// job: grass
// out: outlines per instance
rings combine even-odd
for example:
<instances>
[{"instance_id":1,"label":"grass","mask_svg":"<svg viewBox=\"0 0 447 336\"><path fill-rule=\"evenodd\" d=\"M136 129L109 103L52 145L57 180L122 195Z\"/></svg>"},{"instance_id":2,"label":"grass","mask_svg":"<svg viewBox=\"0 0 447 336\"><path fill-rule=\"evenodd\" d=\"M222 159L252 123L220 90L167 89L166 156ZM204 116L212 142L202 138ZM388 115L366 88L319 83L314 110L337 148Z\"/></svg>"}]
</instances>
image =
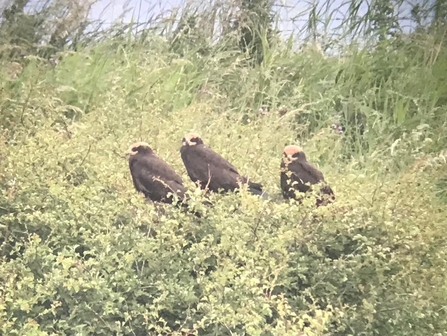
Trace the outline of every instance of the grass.
<instances>
[{"instance_id":1,"label":"grass","mask_svg":"<svg viewBox=\"0 0 447 336\"><path fill-rule=\"evenodd\" d=\"M420 36L396 46L385 42L372 52L348 48L342 58L325 57L311 49L295 53L282 43L267 49L263 64L254 68L247 65L242 55L216 47L209 55L199 56L193 53L182 57L170 52L168 42L155 38L146 45L126 46L115 40L64 54L60 63L54 68L38 58L31 58L17 78L2 76L0 98L2 110L0 156L2 255L0 271L0 330L5 334L19 333L37 335L63 334L132 335L156 334L243 335L409 335L443 335L446 329L445 232L447 213L445 205L445 149L446 142L445 70L438 67L447 58L444 46L428 36ZM165 205L164 210L147 203L134 191L124 152L134 141L145 141L180 174L198 201L201 197L186 174L179 153L182 136L191 130L200 133L205 142L235 165L241 173L263 184L272 198L267 203L245 193L212 197L216 204L200 221ZM325 208L313 209L310 201L302 206L282 200L279 187L279 166L284 145L301 144L309 160L319 167L335 192L338 202ZM335 133L330 126L335 121L347 126L344 134ZM78 246L90 249L93 258L80 257ZM427 45L439 45L439 53L434 57ZM257 109L267 105L269 113L262 116ZM288 108L284 116L276 112L281 106ZM155 228L157 235L153 238L149 231Z\"/></svg>"}]
</instances>

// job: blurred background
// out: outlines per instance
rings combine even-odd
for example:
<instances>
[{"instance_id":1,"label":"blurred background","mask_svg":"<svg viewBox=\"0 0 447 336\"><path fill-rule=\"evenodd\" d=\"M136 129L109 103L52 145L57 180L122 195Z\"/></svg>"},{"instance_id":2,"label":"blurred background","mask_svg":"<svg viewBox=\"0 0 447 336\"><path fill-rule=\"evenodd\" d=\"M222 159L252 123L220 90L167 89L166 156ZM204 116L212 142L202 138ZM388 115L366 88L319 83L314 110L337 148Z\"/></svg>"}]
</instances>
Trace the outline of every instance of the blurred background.
<instances>
[{"instance_id":1,"label":"blurred background","mask_svg":"<svg viewBox=\"0 0 447 336\"><path fill-rule=\"evenodd\" d=\"M77 44L104 38L107 33L140 35L150 31L158 31L162 36L173 38L186 24L190 30L199 28L203 37L215 42L235 30L253 26L253 20L261 27L269 25L285 38L291 37L300 44L311 41L318 42L323 50L336 52L338 46L357 40L363 41L395 34L411 34L418 30L430 27L446 16L447 6L443 0L403 0L399 1L383 0L372 1L352 0L309 1L273 0L225 0L191 1L171 0L167 1L131 0L2 0L0 4L0 36L4 53L8 45L21 49L21 55L25 54L36 48L42 53L67 47L75 48Z\"/></svg>"}]
</instances>

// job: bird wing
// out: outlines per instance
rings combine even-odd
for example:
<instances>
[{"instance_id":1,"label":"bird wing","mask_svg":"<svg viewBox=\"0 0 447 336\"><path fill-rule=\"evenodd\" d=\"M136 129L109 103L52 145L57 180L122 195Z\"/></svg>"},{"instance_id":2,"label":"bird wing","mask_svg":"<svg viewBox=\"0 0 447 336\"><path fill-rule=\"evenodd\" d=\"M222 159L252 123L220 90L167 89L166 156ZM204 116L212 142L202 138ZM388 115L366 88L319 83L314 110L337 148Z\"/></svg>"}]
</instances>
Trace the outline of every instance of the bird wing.
<instances>
[{"instance_id":1,"label":"bird wing","mask_svg":"<svg viewBox=\"0 0 447 336\"><path fill-rule=\"evenodd\" d=\"M305 184L308 183L315 184L321 181L324 181L324 177L321 171L320 171L307 162L300 162L296 161L293 163L293 168L290 170L292 171L294 176L297 178L296 181L299 179L300 180Z\"/></svg>"},{"instance_id":2,"label":"bird wing","mask_svg":"<svg viewBox=\"0 0 447 336\"><path fill-rule=\"evenodd\" d=\"M181 178L168 164L158 157L152 154L150 157L146 157L140 158L137 163L139 167L136 169L134 181L136 189L148 195L154 195L155 192L160 191L160 186L163 185L167 189L166 193L170 191L182 194L186 191Z\"/></svg>"},{"instance_id":3,"label":"bird wing","mask_svg":"<svg viewBox=\"0 0 447 336\"><path fill-rule=\"evenodd\" d=\"M205 145L197 145L190 147L185 147L181 150L184 163L190 177L193 182L200 181L203 189L206 185L211 190L216 190L219 188L230 190L238 187L237 180L240 176L235 167L217 153Z\"/></svg>"},{"instance_id":4,"label":"bird wing","mask_svg":"<svg viewBox=\"0 0 447 336\"><path fill-rule=\"evenodd\" d=\"M177 174L173 168L160 158L158 156L152 155L151 158L145 158L145 165L150 168L154 176L156 175L159 176L163 176L163 178L169 181L172 181L178 184L183 185L183 181L181 177Z\"/></svg>"},{"instance_id":5,"label":"bird wing","mask_svg":"<svg viewBox=\"0 0 447 336\"><path fill-rule=\"evenodd\" d=\"M204 145L199 146L201 147L199 152L202 160L211 166L213 166L220 169L227 170L236 174L239 175L239 174L236 168L219 154L210 148Z\"/></svg>"},{"instance_id":6,"label":"bird wing","mask_svg":"<svg viewBox=\"0 0 447 336\"><path fill-rule=\"evenodd\" d=\"M219 154L214 151L210 148L206 146L202 145L199 151L201 159L206 162L207 168L213 177L213 178L210 184L210 189L215 189L222 188L226 190L230 190L238 188L238 179L244 184L247 180L245 177L241 176L235 167Z\"/></svg>"}]
</instances>

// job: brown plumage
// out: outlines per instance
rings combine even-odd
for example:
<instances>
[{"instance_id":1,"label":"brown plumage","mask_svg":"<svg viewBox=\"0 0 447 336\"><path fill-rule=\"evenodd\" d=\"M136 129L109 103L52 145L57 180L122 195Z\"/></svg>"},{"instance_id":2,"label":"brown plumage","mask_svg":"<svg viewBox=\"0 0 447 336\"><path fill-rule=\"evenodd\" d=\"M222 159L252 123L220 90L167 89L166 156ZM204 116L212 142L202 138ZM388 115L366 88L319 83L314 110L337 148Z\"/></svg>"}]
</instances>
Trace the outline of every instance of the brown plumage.
<instances>
[{"instance_id":1,"label":"brown plumage","mask_svg":"<svg viewBox=\"0 0 447 336\"><path fill-rule=\"evenodd\" d=\"M129 161L129 166L134 186L136 190L144 194L146 198L156 202L173 203L173 199L172 195L168 195L168 193L176 194L181 202L185 199L186 188L184 187L182 179L167 163L157 156L147 143L143 142L137 142L130 146L126 154L130 154Z\"/></svg>"},{"instance_id":2,"label":"brown plumage","mask_svg":"<svg viewBox=\"0 0 447 336\"><path fill-rule=\"evenodd\" d=\"M201 189L207 189L216 193L220 189L224 191L232 191L239 188L239 182L248 184L248 188L252 194L267 196L263 192L261 184L252 182L245 177L240 175L236 168L221 156L203 143L201 137L197 134L193 133L189 133L182 139L181 156L188 174L188 175L194 183L198 183Z\"/></svg>"},{"instance_id":3,"label":"brown plumage","mask_svg":"<svg viewBox=\"0 0 447 336\"><path fill-rule=\"evenodd\" d=\"M320 171L307 161L305 153L297 146L291 145L285 147L283 153L283 158L280 165L281 171L280 175L281 179L281 186L283 197L286 199L292 198L297 199L296 191L303 193L308 192L312 188L307 184L316 184L321 182L322 186L320 190L321 194L330 196L328 197L319 197L316 202L318 206L327 204L329 199L331 201L335 200L335 196L330 186L325 183L323 172Z\"/></svg>"}]
</instances>

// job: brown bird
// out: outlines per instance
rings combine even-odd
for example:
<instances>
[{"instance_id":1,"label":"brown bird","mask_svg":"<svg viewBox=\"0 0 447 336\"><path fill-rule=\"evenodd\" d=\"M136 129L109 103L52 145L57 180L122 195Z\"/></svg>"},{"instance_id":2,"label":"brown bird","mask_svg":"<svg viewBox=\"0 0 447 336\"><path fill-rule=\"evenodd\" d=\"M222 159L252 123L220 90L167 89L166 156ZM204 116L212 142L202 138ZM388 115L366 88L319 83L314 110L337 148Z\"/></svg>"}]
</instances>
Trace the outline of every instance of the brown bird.
<instances>
[{"instance_id":1,"label":"brown bird","mask_svg":"<svg viewBox=\"0 0 447 336\"><path fill-rule=\"evenodd\" d=\"M329 195L330 202L331 201L335 200L335 196L330 186L325 183L323 172L320 171L307 161L305 153L297 146L292 145L284 147L283 158L280 165L281 171L280 175L281 179L281 186L283 197L286 199L292 198L297 199L296 191L303 193L308 192L312 188L307 184L316 184L321 182L323 185L319 191L324 195ZM324 200L324 197L319 197L316 202L317 206L325 205L329 202Z\"/></svg>"},{"instance_id":2,"label":"brown bird","mask_svg":"<svg viewBox=\"0 0 447 336\"><path fill-rule=\"evenodd\" d=\"M152 201L172 204L174 199L172 195L168 195L168 193L176 194L181 202L185 199L185 195L186 189L183 184L182 178L164 161L158 157L148 144L144 142L138 142L131 145L129 149L126 153L130 155L129 160L129 166L134 186L136 190L144 194L146 198L151 199Z\"/></svg>"},{"instance_id":3,"label":"brown bird","mask_svg":"<svg viewBox=\"0 0 447 336\"><path fill-rule=\"evenodd\" d=\"M232 191L240 187L239 183L248 184L248 188L252 194L267 196L263 192L261 184L252 182L245 177L240 175L236 168L221 156L203 143L203 141L199 135L195 133L188 133L182 140L182 146L180 150L182 159L188 174L192 181L199 184L201 189L207 189L213 192L218 192L220 189L224 191Z\"/></svg>"}]
</instances>

